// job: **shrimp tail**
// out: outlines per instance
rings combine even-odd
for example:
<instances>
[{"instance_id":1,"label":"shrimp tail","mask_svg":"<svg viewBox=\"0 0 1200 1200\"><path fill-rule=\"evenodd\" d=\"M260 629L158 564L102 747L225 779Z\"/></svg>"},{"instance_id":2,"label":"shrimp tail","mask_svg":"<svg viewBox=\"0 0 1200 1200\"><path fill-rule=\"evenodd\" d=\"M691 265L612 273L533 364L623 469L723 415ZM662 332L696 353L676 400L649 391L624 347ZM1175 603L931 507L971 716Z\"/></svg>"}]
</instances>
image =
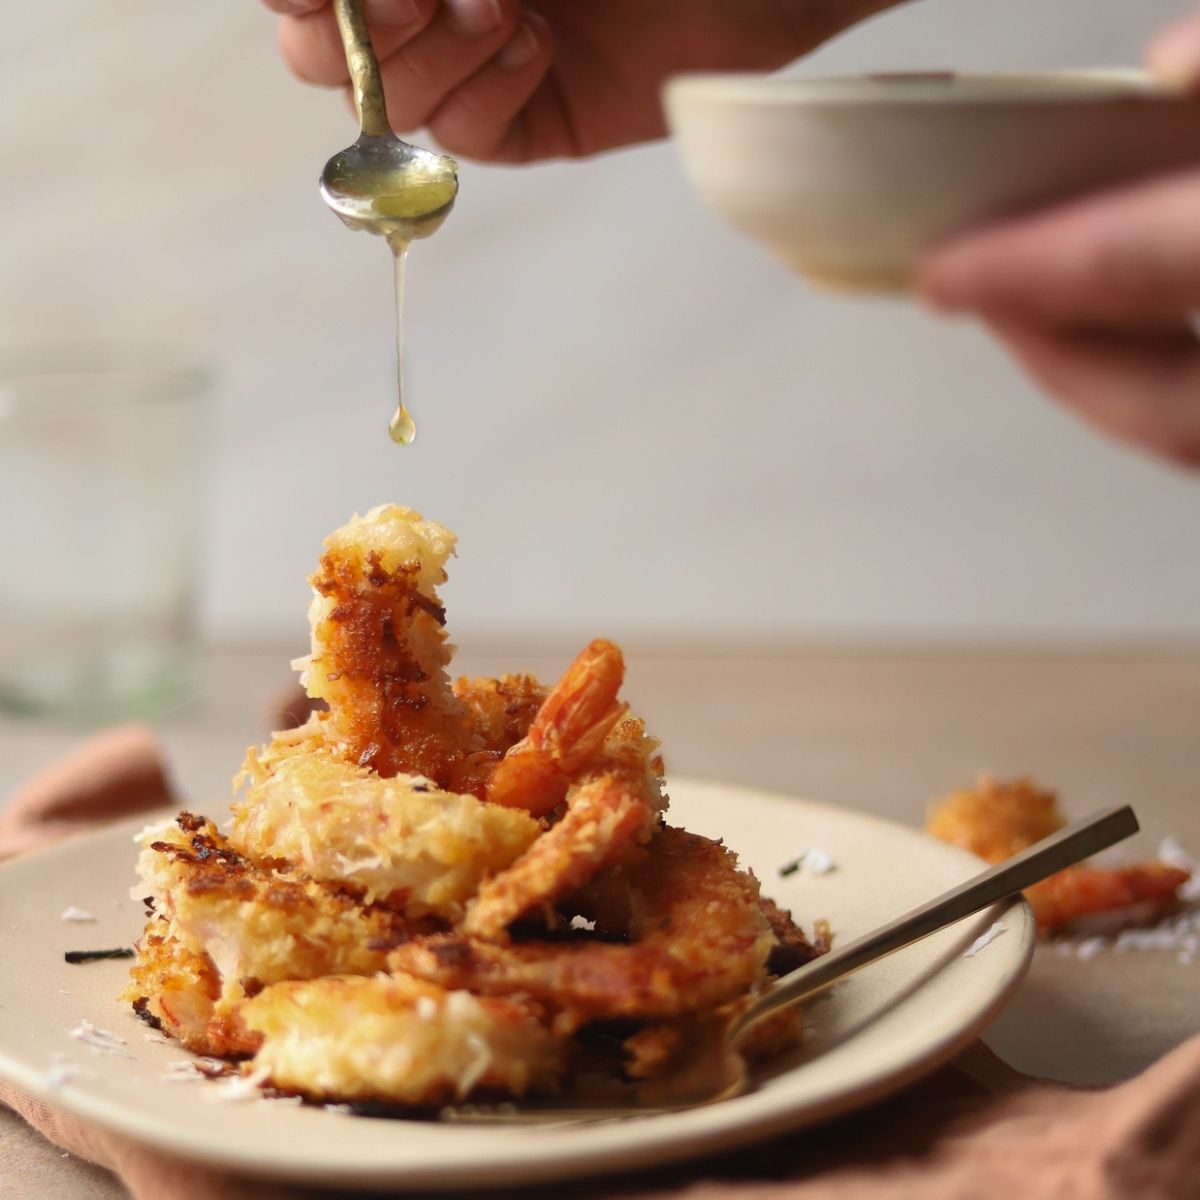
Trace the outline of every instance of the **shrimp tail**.
<instances>
[{"instance_id":1,"label":"shrimp tail","mask_svg":"<svg viewBox=\"0 0 1200 1200\"><path fill-rule=\"evenodd\" d=\"M486 799L503 806L524 808L535 816L545 816L564 801L573 773L597 755L611 731L627 712L627 706L616 699L624 677L624 660L617 645L598 638L581 651L542 703L525 737L515 744L497 764L488 785Z\"/></svg>"}]
</instances>

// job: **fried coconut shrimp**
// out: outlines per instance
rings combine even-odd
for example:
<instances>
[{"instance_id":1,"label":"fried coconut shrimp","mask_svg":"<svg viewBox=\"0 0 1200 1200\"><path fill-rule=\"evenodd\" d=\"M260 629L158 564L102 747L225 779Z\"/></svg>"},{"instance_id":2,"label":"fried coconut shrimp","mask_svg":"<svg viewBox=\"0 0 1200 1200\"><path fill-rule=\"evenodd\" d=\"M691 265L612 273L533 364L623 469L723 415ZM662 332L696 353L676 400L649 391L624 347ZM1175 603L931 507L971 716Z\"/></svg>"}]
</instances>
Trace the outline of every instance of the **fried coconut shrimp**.
<instances>
[{"instance_id":1,"label":"fried coconut shrimp","mask_svg":"<svg viewBox=\"0 0 1200 1200\"><path fill-rule=\"evenodd\" d=\"M242 799L233 805L232 844L245 855L282 860L288 868L320 881L345 885L368 901L380 901L415 917L433 915L452 920L458 918L485 880L508 867L535 842L543 827L525 812L482 802L474 796L443 791L427 779L405 775L386 778L335 756L327 747L277 739L264 753L250 751L244 771L249 783Z\"/></svg>"},{"instance_id":2,"label":"fried coconut shrimp","mask_svg":"<svg viewBox=\"0 0 1200 1200\"><path fill-rule=\"evenodd\" d=\"M529 995L561 1012L572 1026L596 1019L671 1017L714 1008L737 999L767 979L767 961L777 942L760 901L758 880L738 868L735 856L714 840L666 826L655 835L641 860L604 882L628 900L622 929L610 931L628 938L629 944L592 940L503 944L458 933L418 938L396 949L388 960L392 968L444 986L489 995Z\"/></svg>"},{"instance_id":3,"label":"fried coconut shrimp","mask_svg":"<svg viewBox=\"0 0 1200 1200\"><path fill-rule=\"evenodd\" d=\"M1026 777L1004 783L984 774L973 789L956 790L930 808L925 830L934 836L968 850L994 864L1002 861L1062 828L1066 823L1054 793L1040 788ZM1083 864L1067 868L1025 891L1041 930L1050 930L1083 917L1146 903L1160 910L1175 905L1180 887L1190 878L1188 872L1156 861L1106 869Z\"/></svg>"},{"instance_id":4,"label":"fried coconut shrimp","mask_svg":"<svg viewBox=\"0 0 1200 1200\"><path fill-rule=\"evenodd\" d=\"M315 714L315 724L344 758L386 777L401 773L422 775L446 787L467 756L478 749L465 708L453 695L447 671L452 651L444 633L445 613L436 588L446 580L445 564L457 541L450 532L407 509L388 504L353 519L326 539L318 570L310 579L314 592L309 614L312 644L311 656L295 665L303 667L302 680L311 698L328 703L328 713Z\"/></svg>"},{"instance_id":5,"label":"fried coconut shrimp","mask_svg":"<svg viewBox=\"0 0 1200 1200\"><path fill-rule=\"evenodd\" d=\"M532 1089L551 1091L566 1067L568 1046L540 1022L538 1009L526 1001L474 996L465 991L450 991L403 976L337 977L271 986L242 1008L248 1028L263 1040L251 1070L264 1073L274 1087L318 1099L382 1101L393 1104L427 1106L460 1099L476 1091L520 1096Z\"/></svg>"},{"instance_id":6,"label":"fried coconut shrimp","mask_svg":"<svg viewBox=\"0 0 1200 1200\"><path fill-rule=\"evenodd\" d=\"M195 1051L229 1058L254 1056L250 1071L276 1087L320 1100L362 1100L426 1107L480 1093L516 1096L568 1086L599 1043L624 1049L612 1072L649 1079L687 1056L695 1037L710 1037L775 976L825 949L823 933L810 942L721 844L662 824L667 804L659 745L620 697L625 665L618 646L600 639L585 647L551 688L527 674L449 682L450 653L439 590L456 539L412 510L385 505L351 521L328 538L312 581L311 654L299 664L310 696L328 706L246 757L229 837L190 813L144 837L136 892L151 909L125 996L140 1014ZM753 1050L772 1051L796 1040L800 1017L791 1012L757 1029ZM574 936L576 916L595 923L595 932Z\"/></svg>"},{"instance_id":7,"label":"fried coconut shrimp","mask_svg":"<svg viewBox=\"0 0 1200 1200\"><path fill-rule=\"evenodd\" d=\"M652 792L636 772L625 773L608 768L580 780L571 791L564 815L509 869L484 883L468 910L463 926L465 932L485 937L502 938L509 925L532 910L548 911L558 899L586 884L600 869L630 857L652 834L659 812Z\"/></svg>"},{"instance_id":8,"label":"fried coconut shrimp","mask_svg":"<svg viewBox=\"0 0 1200 1200\"><path fill-rule=\"evenodd\" d=\"M238 1054L254 1049L236 1015L242 1001L269 983L335 974L369 974L384 967L387 950L430 925L411 925L396 911L361 906L345 895L308 880L291 879L246 860L234 850L210 822L186 812L167 826L145 832L138 868L141 881L132 892L147 901L152 913L140 943L127 999L193 1050L210 1054Z\"/></svg>"}]
</instances>

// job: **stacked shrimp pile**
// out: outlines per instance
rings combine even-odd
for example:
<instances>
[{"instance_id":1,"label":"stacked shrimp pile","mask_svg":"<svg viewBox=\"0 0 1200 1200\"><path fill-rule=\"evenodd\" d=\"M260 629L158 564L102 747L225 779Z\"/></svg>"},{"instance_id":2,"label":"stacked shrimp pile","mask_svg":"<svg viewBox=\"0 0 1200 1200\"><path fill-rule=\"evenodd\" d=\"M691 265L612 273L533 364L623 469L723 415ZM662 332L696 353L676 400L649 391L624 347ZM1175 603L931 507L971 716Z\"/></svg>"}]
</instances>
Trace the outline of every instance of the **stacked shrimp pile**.
<instances>
[{"instance_id":1,"label":"stacked shrimp pile","mask_svg":"<svg viewBox=\"0 0 1200 1200\"><path fill-rule=\"evenodd\" d=\"M410 510L387 505L353 520L328 538L313 584L311 655L300 664L308 693L328 707L247 758L229 837L192 813L144 834L136 895L147 900L148 920L126 995L140 1015L200 1054L251 1060L251 1074L280 1090L323 1100L368 1100L425 1107L476 1093L511 1095L556 1090L572 1079L597 1043L619 1048L614 1066L627 1077L646 1079L672 1068L698 1033L718 1027L779 974L819 952L721 844L668 825L658 746L618 697L625 668L618 647L600 640L588 645L551 690L528 675L451 681L439 587L455 538ZM763 1032L754 1050L767 1053L796 1036L796 1018L787 1015Z\"/></svg>"}]
</instances>

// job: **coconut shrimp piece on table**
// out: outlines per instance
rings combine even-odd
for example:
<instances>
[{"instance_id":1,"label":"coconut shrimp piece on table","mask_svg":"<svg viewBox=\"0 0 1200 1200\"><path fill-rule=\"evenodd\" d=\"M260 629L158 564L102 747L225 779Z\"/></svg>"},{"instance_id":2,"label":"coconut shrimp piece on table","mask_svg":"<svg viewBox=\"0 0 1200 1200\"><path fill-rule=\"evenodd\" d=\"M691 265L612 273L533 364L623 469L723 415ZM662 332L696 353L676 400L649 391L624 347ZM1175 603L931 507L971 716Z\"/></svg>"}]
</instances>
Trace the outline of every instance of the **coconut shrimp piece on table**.
<instances>
[{"instance_id":1,"label":"coconut shrimp piece on table","mask_svg":"<svg viewBox=\"0 0 1200 1200\"><path fill-rule=\"evenodd\" d=\"M956 790L930 808L925 831L945 841L962 847L993 863L1001 862L1063 827L1066 822L1053 792L1042 789L1025 777L1007 783L983 774L974 789ZM1161 910L1176 904L1180 887L1191 877L1187 871L1158 862L1145 862L1110 868L1081 864L1066 869L1024 891L1041 929L1047 931L1088 916L1144 904Z\"/></svg>"},{"instance_id":2,"label":"coconut shrimp piece on table","mask_svg":"<svg viewBox=\"0 0 1200 1200\"><path fill-rule=\"evenodd\" d=\"M463 1099L475 1091L521 1096L532 1090L552 1090L566 1068L568 1046L541 1024L539 1008L527 1002L450 991L405 976L339 977L271 986L242 1008L248 1028L262 1040L251 1068L276 1088L320 1100L374 1101L415 1106L430 1106Z\"/></svg>"},{"instance_id":3,"label":"coconut shrimp piece on table","mask_svg":"<svg viewBox=\"0 0 1200 1200\"><path fill-rule=\"evenodd\" d=\"M1004 782L983 773L974 787L953 791L930 807L925 830L939 839L967 850L992 863L1003 861L1062 828L1066 822L1059 808L1056 793L1040 788L1026 777Z\"/></svg>"},{"instance_id":4,"label":"coconut shrimp piece on table","mask_svg":"<svg viewBox=\"0 0 1200 1200\"><path fill-rule=\"evenodd\" d=\"M277 981L310 978L331 974L368 974L384 968L387 951L410 936L437 928L436 924L411 922L389 909L361 906L345 895L308 879L290 879L239 855L209 821L185 813L168 825L144 834L139 870L142 881L132 890L152 908L145 936L140 940L127 999L194 1050L217 1054L244 1053L248 1048L236 1012L246 997Z\"/></svg>"},{"instance_id":5,"label":"coconut shrimp piece on table","mask_svg":"<svg viewBox=\"0 0 1200 1200\"><path fill-rule=\"evenodd\" d=\"M554 1007L573 1025L595 1019L674 1017L728 1003L766 979L766 964L775 941L759 900L758 880L737 867L735 856L714 840L666 826L656 833L643 858L621 869L612 883L629 897L628 945L583 938L574 942L524 942L507 945L461 933L420 937L396 949L389 958L390 967L450 988L462 988L485 995L527 995Z\"/></svg>"},{"instance_id":6,"label":"coconut shrimp piece on table","mask_svg":"<svg viewBox=\"0 0 1200 1200\"><path fill-rule=\"evenodd\" d=\"M290 869L321 881L345 885L368 901L385 903L413 917L437 916L454 923L485 880L513 864L542 833L542 825L523 811L488 804L471 795L444 791L423 777L401 776L382 778L302 739L289 746L277 739L264 753L251 751L246 764L247 790L233 808L232 845L250 857L281 859Z\"/></svg>"},{"instance_id":7,"label":"coconut shrimp piece on table","mask_svg":"<svg viewBox=\"0 0 1200 1200\"><path fill-rule=\"evenodd\" d=\"M1070 867L1027 889L1025 893L1041 929L1050 930L1075 920L1101 913L1147 905L1152 912L1159 913L1176 905L1179 890L1190 877L1190 872L1159 862L1144 862L1121 867L1103 868L1081 865Z\"/></svg>"}]
</instances>

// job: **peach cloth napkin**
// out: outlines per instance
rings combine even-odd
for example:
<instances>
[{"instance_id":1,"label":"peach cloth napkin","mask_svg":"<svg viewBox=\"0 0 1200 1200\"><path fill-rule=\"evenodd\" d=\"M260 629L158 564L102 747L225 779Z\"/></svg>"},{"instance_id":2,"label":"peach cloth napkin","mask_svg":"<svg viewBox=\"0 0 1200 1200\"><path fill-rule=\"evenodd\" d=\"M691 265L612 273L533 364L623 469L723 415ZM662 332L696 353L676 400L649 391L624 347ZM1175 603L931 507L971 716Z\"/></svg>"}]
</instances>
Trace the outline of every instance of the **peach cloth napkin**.
<instances>
[{"instance_id":1,"label":"peach cloth napkin","mask_svg":"<svg viewBox=\"0 0 1200 1200\"><path fill-rule=\"evenodd\" d=\"M1200 1041L1197 1036L1130 1082L1105 1090L1079 1090L1018 1075L977 1042L949 1065L897 1097L823 1127L692 1164L569 1186L577 1200L996 1200L1183 1200L1200 1196ZM0 858L21 853L124 815L169 804L173 798L160 752L150 731L133 725L102 734L12 798L0 821ZM338 1194L239 1179L151 1151L0 1085L0 1099L56 1145L115 1173L135 1200L298 1200ZM0 1195L20 1164L0 1159ZM523 1200L560 1195L562 1188L521 1189Z\"/></svg>"}]
</instances>

